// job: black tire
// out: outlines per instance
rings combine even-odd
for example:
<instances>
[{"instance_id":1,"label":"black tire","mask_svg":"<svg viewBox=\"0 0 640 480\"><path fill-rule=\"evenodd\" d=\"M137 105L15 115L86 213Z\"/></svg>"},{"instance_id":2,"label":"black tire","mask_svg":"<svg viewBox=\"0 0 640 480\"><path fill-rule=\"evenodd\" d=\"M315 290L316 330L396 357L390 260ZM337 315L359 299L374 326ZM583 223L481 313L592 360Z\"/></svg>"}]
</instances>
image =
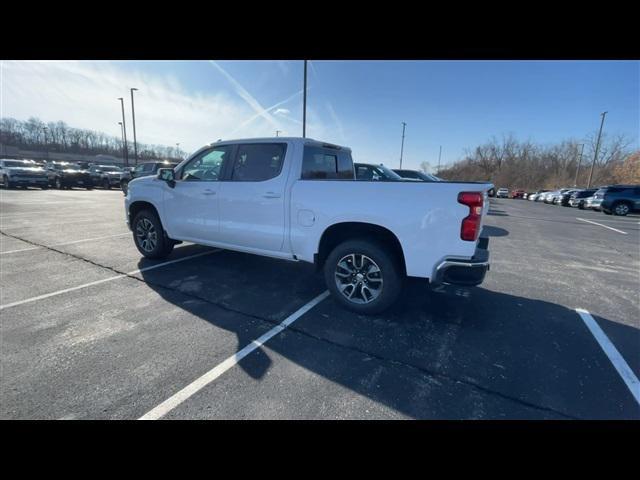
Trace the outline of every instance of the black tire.
<instances>
[{"instance_id":1,"label":"black tire","mask_svg":"<svg viewBox=\"0 0 640 480\"><path fill-rule=\"evenodd\" d=\"M615 215L620 216L626 216L631 210L631 206L626 202L618 202L613 205L612 210Z\"/></svg>"},{"instance_id":2,"label":"black tire","mask_svg":"<svg viewBox=\"0 0 640 480\"><path fill-rule=\"evenodd\" d=\"M7 175L4 175L3 178L3 184L6 189L13 189L15 186L10 180Z\"/></svg>"},{"instance_id":3,"label":"black tire","mask_svg":"<svg viewBox=\"0 0 640 480\"><path fill-rule=\"evenodd\" d=\"M611 211L605 210L603 208L602 212L607 215L611 215L612 213Z\"/></svg>"},{"instance_id":4,"label":"black tire","mask_svg":"<svg viewBox=\"0 0 640 480\"><path fill-rule=\"evenodd\" d=\"M335 300L344 307L359 314L367 315L380 313L391 306L397 300L402 288L403 276L399 260L385 247L367 240L354 239L346 241L336 246L328 256L324 264L324 276L327 287ZM367 301L367 303L355 303L359 299L349 300L338 287L336 280L336 273L338 269L338 263L351 254L367 256L379 268L379 276L382 280L380 290L376 297ZM359 295L365 295L363 288L364 284L361 280L357 285L361 287L359 291L355 285L350 291L357 290ZM360 280L370 279L370 269ZM349 286L345 283L345 290ZM358 282L357 278L354 282Z\"/></svg>"},{"instance_id":5,"label":"black tire","mask_svg":"<svg viewBox=\"0 0 640 480\"><path fill-rule=\"evenodd\" d=\"M121 188L125 196L126 194L127 196L128 188L128 182L121 182Z\"/></svg>"},{"instance_id":6,"label":"black tire","mask_svg":"<svg viewBox=\"0 0 640 480\"><path fill-rule=\"evenodd\" d=\"M61 190L65 189L64 188L64 186L60 178L61 177L56 177L54 181L55 188Z\"/></svg>"},{"instance_id":7,"label":"black tire","mask_svg":"<svg viewBox=\"0 0 640 480\"><path fill-rule=\"evenodd\" d=\"M160 220L155 212L151 210L143 210L136 214L132 224L133 235L135 244L140 253L147 258L154 259L161 259L167 257L173 250L175 243L166 236ZM153 227L148 229L148 223ZM145 239L149 240L145 245L144 241ZM154 236L149 235L155 232ZM156 243L152 245L152 240Z\"/></svg>"},{"instance_id":8,"label":"black tire","mask_svg":"<svg viewBox=\"0 0 640 480\"><path fill-rule=\"evenodd\" d=\"M103 182L103 188L107 190L110 190L111 188L110 181L108 179L104 179Z\"/></svg>"},{"instance_id":9,"label":"black tire","mask_svg":"<svg viewBox=\"0 0 640 480\"><path fill-rule=\"evenodd\" d=\"M584 204L584 202L579 202L578 207L578 209L583 210L585 209Z\"/></svg>"},{"instance_id":10,"label":"black tire","mask_svg":"<svg viewBox=\"0 0 640 480\"><path fill-rule=\"evenodd\" d=\"M42 190L46 190L49 189L49 186L47 185L44 185L40 186L41 191Z\"/></svg>"}]
</instances>

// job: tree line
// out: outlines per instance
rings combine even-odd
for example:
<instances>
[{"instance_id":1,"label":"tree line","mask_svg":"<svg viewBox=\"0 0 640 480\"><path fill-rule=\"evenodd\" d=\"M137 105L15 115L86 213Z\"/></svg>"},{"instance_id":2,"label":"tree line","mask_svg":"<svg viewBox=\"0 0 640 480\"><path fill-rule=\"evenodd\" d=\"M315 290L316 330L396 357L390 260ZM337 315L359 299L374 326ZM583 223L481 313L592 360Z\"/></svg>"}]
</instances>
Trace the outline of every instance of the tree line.
<instances>
[{"instance_id":1,"label":"tree line","mask_svg":"<svg viewBox=\"0 0 640 480\"><path fill-rule=\"evenodd\" d=\"M87 129L73 128L62 121L46 123L35 117L31 117L26 122L12 118L0 118L0 143L26 150L33 150L86 155L104 154L119 157L124 157L124 147L122 139L105 133ZM181 160L184 152L175 147L142 144L137 142L138 160L170 159ZM126 145L129 158L133 159L133 143L129 138Z\"/></svg>"},{"instance_id":2,"label":"tree line","mask_svg":"<svg viewBox=\"0 0 640 480\"><path fill-rule=\"evenodd\" d=\"M536 144L530 141L519 141L512 135L503 136L500 140L494 137L484 144L467 151L463 159L440 170L437 174L443 179L463 181L490 181L497 187L520 188L530 191L541 189L552 189L571 186L586 187L588 182L595 153L597 136L593 134L583 141L566 140L556 144L546 145ZM595 186L619 183L640 184L640 152L633 152L629 149L633 142L626 135L615 135L609 136L603 134L597 159L593 167L591 185ZM423 169L429 166L425 163Z\"/></svg>"}]
</instances>

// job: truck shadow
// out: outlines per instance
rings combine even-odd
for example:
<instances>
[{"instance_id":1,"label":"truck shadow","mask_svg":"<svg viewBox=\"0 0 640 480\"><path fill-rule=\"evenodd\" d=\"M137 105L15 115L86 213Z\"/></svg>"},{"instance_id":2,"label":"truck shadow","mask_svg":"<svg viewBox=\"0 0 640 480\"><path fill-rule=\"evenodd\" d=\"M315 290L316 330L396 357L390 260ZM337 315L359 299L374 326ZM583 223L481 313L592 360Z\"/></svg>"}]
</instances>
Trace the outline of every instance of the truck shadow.
<instances>
[{"instance_id":1,"label":"truck shadow","mask_svg":"<svg viewBox=\"0 0 640 480\"><path fill-rule=\"evenodd\" d=\"M429 289L424 281L408 280L399 303L384 315L362 316L344 310L330 298L320 303L280 334L242 360L238 365L258 386L283 372L272 359L274 353L319 376L328 391L322 401L332 405L334 389L339 391L335 398L344 398L344 389L385 411L387 416L418 418L640 418L640 409L575 311L553 303L496 292L481 288L451 288ZM140 275L163 299L217 327L235 333L238 351L256 339L255 328L248 328L248 323L260 324L262 334L326 289L322 277L313 266L222 250L192 263L177 264L174 269L149 270ZM316 400L295 396L295 377L285 379L287 400L303 409ZM616 323L617 334L640 342L640 330ZM260 391L235 398L233 402L260 401ZM213 410L226 419L224 401ZM602 402L602 391L608 392L610 402ZM291 405L291 416L300 411ZM139 269L151 264L141 260ZM351 416L366 418L363 412ZM610 321L598 318L600 324Z\"/></svg>"}]
</instances>

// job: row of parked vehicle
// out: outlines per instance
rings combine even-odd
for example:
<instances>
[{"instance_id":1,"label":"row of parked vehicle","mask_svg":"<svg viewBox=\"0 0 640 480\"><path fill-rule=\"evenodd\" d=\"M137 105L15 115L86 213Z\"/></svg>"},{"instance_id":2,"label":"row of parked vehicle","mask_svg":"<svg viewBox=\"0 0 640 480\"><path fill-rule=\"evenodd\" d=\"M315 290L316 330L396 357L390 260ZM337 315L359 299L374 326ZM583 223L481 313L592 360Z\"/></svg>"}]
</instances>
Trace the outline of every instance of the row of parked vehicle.
<instances>
[{"instance_id":1,"label":"row of parked vehicle","mask_svg":"<svg viewBox=\"0 0 640 480\"><path fill-rule=\"evenodd\" d=\"M540 190L528 193L523 190L514 190L510 192L507 188L499 188L496 195L499 198L525 199L531 201L568 207L576 207L580 209L590 209L610 214L623 216L633 212L640 212L640 185L611 185L594 188L585 189L569 188L564 188L556 190Z\"/></svg>"},{"instance_id":2,"label":"row of parked vehicle","mask_svg":"<svg viewBox=\"0 0 640 480\"><path fill-rule=\"evenodd\" d=\"M90 189L100 187L105 189L120 188L126 194L128 182L134 178L145 176L156 175L159 168L172 168L178 162L164 161L143 162L133 167L122 168L116 165L106 165L83 162L41 161L22 159L0 159L0 178L3 187L8 189L33 186L45 189L54 187L58 189L67 189L75 187Z\"/></svg>"}]
</instances>

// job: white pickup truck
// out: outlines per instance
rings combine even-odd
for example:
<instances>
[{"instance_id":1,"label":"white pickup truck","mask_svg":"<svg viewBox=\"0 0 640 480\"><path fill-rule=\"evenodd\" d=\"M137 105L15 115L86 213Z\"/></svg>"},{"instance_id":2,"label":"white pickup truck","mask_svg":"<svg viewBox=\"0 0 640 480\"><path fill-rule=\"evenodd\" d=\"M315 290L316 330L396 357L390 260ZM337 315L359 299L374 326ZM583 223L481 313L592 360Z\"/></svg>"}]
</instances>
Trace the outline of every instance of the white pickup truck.
<instances>
[{"instance_id":1,"label":"white pickup truck","mask_svg":"<svg viewBox=\"0 0 640 480\"><path fill-rule=\"evenodd\" d=\"M323 270L327 287L338 302L356 312L366 314L377 313L389 307L398 298L404 276L425 278L432 284L479 285L489 268L488 239L480 236L487 205L487 191L493 186L488 183L355 181L351 149L306 138L273 138L219 141L200 149L174 168L159 170L157 176L131 180L125 200L126 218L138 250L147 258L163 258L170 254L175 244L183 241L288 260L314 263Z\"/></svg>"}]
</instances>

